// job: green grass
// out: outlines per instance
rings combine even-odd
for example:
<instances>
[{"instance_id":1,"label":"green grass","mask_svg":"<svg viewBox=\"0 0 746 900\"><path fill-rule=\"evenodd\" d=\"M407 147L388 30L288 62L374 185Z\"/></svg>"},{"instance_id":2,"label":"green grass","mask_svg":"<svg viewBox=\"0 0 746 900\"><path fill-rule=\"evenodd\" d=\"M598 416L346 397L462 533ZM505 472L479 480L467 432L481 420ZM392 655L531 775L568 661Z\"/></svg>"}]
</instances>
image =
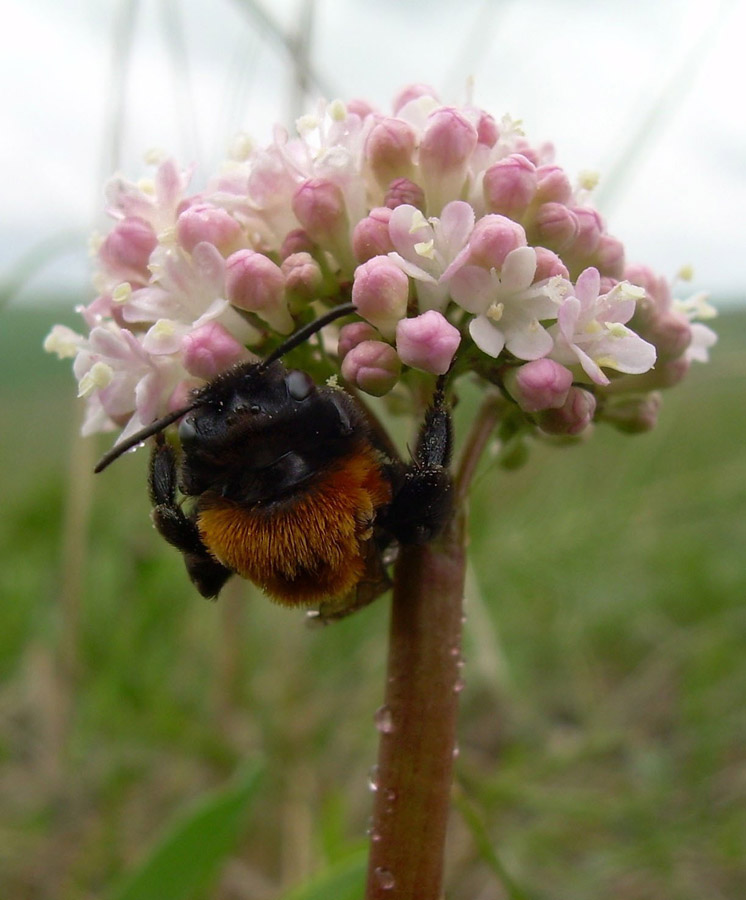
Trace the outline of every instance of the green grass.
<instances>
[{"instance_id":1,"label":"green grass","mask_svg":"<svg viewBox=\"0 0 746 900\"><path fill-rule=\"evenodd\" d=\"M472 503L472 575L467 592L466 657L457 788L466 817L453 814L447 881L449 900L490 900L517 895L552 900L695 900L746 896L746 714L746 456L746 316L733 312L717 322L722 339L709 366L696 368L681 387L667 394L659 428L647 435L631 438L601 427L586 445L564 448L536 446L526 467L508 474L485 462ZM301 615L275 607L239 583L217 605L200 600L189 586L178 555L157 538L149 524L143 456L132 454L93 481L89 462L108 442L75 439L79 416L68 364L45 358L38 348L55 314L3 312L0 330L3 502L0 538L0 896L21 900L83 900L102 896L154 845L176 814L254 760L267 761L242 841L207 898L271 897L349 855L365 832L370 805L365 776L376 756L373 716L383 691L387 617L384 601L327 630L306 630Z\"/></svg>"}]
</instances>

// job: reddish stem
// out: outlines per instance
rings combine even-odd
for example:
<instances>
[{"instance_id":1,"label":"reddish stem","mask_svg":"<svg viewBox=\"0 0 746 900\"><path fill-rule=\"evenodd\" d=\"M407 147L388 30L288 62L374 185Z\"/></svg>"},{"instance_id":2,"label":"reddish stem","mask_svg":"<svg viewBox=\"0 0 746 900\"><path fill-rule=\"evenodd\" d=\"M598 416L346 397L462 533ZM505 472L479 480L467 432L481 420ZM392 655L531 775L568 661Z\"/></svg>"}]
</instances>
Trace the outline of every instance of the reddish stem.
<instances>
[{"instance_id":1,"label":"reddish stem","mask_svg":"<svg viewBox=\"0 0 746 900\"><path fill-rule=\"evenodd\" d=\"M441 900L445 843L456 741L456 723L461 680L461 636L466 558L465 542L468 489L481 454L490 438L503 406L498 394L491 394L485 399L465 443L455 481L455 514L439 539L425 546L402 546L395 569L389 644L388 677L384 702L375 719L381 733L365 900Z\"/></svg>"},{"instance_id":2,"label":"reddish stem","mask_svg":"<svg viewBox=\"0 0 746 900\"><path fill-rule=\"evenodd\" d=\"M440 539L425 546L403 546L396 566L391 618L388 676L384 705L376 717L381 736L372 827L366 900L413 900L438 900L441 895L444 850L455 745L456 721L460 686L462 603L466 556L464 546L464 513L460 509Z\"/></svg>"}]
</instances>

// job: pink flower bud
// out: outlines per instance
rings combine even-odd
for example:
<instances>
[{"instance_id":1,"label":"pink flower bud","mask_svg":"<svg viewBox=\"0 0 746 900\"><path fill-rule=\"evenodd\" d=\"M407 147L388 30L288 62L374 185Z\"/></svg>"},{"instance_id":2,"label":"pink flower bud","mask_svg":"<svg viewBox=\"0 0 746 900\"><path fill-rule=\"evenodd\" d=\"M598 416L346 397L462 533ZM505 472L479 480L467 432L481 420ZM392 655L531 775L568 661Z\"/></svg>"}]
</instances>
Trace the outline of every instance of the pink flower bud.
<instances>
[{"instance_id":1,"label":"pink flower bud","mask_svg":"<svg viewBox=\"0 0 746 900\"><path fill-rule=\"evenodd\" d=\"M433 88L427 85L421 84L413 84L405 87L397 94L393 102L393 109L395 114L398 114L400 110L410 102L421 97L430 97L437 100L437 94Z\"/></svg>"},{"instance_id":2,"label":"pink flower bud","mask_svg":"<svg viewBox=\"0 0 746 900\"><path fill-rule=\"evenodd\" d=\"M578 232L573 243L571 250L573 257L584 259L591 255L598 246L603 228L603 222L597 211L588 207L573 207L572 210L578 222Z\"/></svg>"},{"instance_id":3,"label":"pink flower bud","mask_svg":"<svg viewBox=\"0 0 746 900\"><path fill-rule=\"evenodd\" d=\"M440 313L434 310L430 310L418 316L401 319L396 328L396 349L402 362L411 367L435 374L444 374L448 371L461 340L460 332Z\"/></svg>"},{"instance_id":4,"label":"pink flower bud","mask_svg":"<svg viewBox=\"0 0 746 900\"><path fill-rule=\"evenodd\" d=\"M371 210L368 216L358 222L353 231L352 241L353 251L357 260L362 263L376 256L383 255L393 251L394 247L390 237L388 227L391 216L391 209L384 207L376 207Z\"/></svg>"},{"instance_id":5,"label":"pink flower bud","mask_svg":"<svg viewBox=\"0 0 746 900\"><path fill-rule=\"evenodd\" d=\"M624 246L619 240L607 234L602 234L595 252L593 263L601 275L618 280L622 280L624 276L625 256Z\"/></svg>"},{"instance_id":6,"label":"pink flower bud","mask_svg":"<svg viewBox=\"0 0 746 900\"><path fill-rule=\"evenodd\" d=\"M285 285L288 296L297 301L308 302L318 297L321 291L323 283L323 274L317 261L308 252L299 252L286 256L281 265L281 270L285 278Z\"/></svg>"},{"instance_id":7,"label":"pink flower bud","mask_svg":"<svg viewBox=\"0 0 746 900\"><path fill-rule=\"evenodd\" d=\"M538 209L530 233L536 238L531 242L540 244L559 253L572 245L578 232L579 227L577 219L573 212L561 203L555 202L546 202Z\"/></svg>"},{"instance_id":8,"label":"pink flower bud","mask_svg":"<svg viewBox=\"0 0 746 900\"><path fill-rule=\"evenodd\" d=\"M477 130L457 109L442 107L433 112L428 118L420 141L419 160L429 215L438 215L447 202L460 199L468 169L468 163L477 143Z\"/></svg>"},{"instance_id":9,"label":"pink flower bud","mask_svg":"<svg viewBox=\"0 0 746 900\"><path fill-rule=\"evenodd\" d=\"M312 253L314 248L314 244L306 231L302 229L293 229L287 233L280 248L280 256L283 260L293 254L303 252Z\"/></svg>"},{"instance_id":10,"label":"pink flower bud","mask_svg":"<svg viewBox=\"0 0 746 900\"><path fill-rule=\"evenodd\" d=\"M535 248L537 265L534 277L534 282L537 283L551 277L558 276L565 278L569 278L569 271L563 262L556 253L544 247L539 246Z\"/></svg>"},{"instance_id":11,"label":"pink flower bud","mask_svg":"<svg viewBox=\"0 0 746 900\"><path fill-rule=\"evenodd\" d=\"M684 315L672 310L666 310L649 318L638 333L646 340L656 346L658 362L678 358L687 348L691 342L692 333L690 324Z\"/></svg>"},{"instance_id":12,"label":"pink flower bud","mask_svg":"<svg viewBox=\"0 0 746 900\"><path fill-rule=\"evenodd\" d=\"M210 381L217 375L231 366L249 358L249 354L245 347L241 344L218 322L210 321L186 335L182 343L183 364L187 371L194 376Z\"/></svg>"},{"instance_id":13,"label":"pink flower bud","mask_svg":"<svg viewBox=\"0 0 746 900\"><path fill-rule=\"evenodd\" d=\"M349 383L374 396L382 396L390 391L397 382L401 368L401 363L395 349L388 344L380 341L368 340L360 343L347 353L341 365L342 375Z\"/></svg>"},{"instance_id":14,"label":"pink flower bud","mask_svg":"<svg viewBox=\"0 0 746 900\"><path fill-rule=\"evenodd\" d=\"M366 100L359 98L354 98L346 103L347 113L353 115L357 115L361 120L374 113L375 111L372 105Z\"/></svg>"},{"instance_id":15,"label":"pink flower bud","mask_svg":"<svg viewBox=\"0 0 746 900\"><path fill-rule=\"evenodd\" d=\"M380 330L385 337L393 337L397 322L406 315L409 290L409 281L407 276L389 257L377 256L358 266L355 271L352 289L352 300L360 315Z\"/></svg>"},{"instance_id":16,"label":"pink flower bud","mask_svg":"<svg viewBox=\"0 0 746 900\"><path fill-rule=\"evenodd\" d=\"M347 228L347 216L344 198L340 187L329 179L315 178L306 180L296 191L292 201L293 212L312 240L324 246L335 240L340 230Z\"/></svg>"},{"instance_id":17,"label":"pink flower bud","mask_svg":"<svg viewBox=\"0 0 746 900\"><path fill-rule=\"evenodd\" d=\"M483 194L488 211L519 219L525 211L533 198L537 186L536 167L521 154L513 154L496 162L485 171L483 182Z\"/></svg>"},{"instance_id":18,"label":"pink flower bud","mask_svg":"<svg viewBox=\"0 0 746 900\"><path fill-rule=\"evenodd\" d=\"M613 425L619 430L625 433L632 434L644 433L653 429L657 423L662 401L660 393L656 391L641 397L624 397L605 403L600 418Z\"/></svg>"},{"instance_id":19,"label":"pink flower bud","mask_svg":"<svg viewBox=\"0 0 746 900\"><path fill-rule=\"evenodd\" d=\"M373 326L366 322L354 322L345 325L340 329L338 341L337 354L340 360L341 360L356 346L364 341L375 341L380 338L380 334Z\"/></svg>"},{"instance_id":20,"label":"pink flower bud","mask_svg":"<svg viewBox=\"0 0 746 900\"><path fill-rule=\"evenodd\" d=\"M525 231L521 225L503 215L487 214L477 221L468 243L468 259L471 264L488 268L500 269L508 254L519 247L526 246L527 242Z\"/></svg>"},{"instance_id":21,"label":"pink flower bud","mask_svg":"<svg viewBox=\"0 0 746 900\"><path fill-rule=\"evenodd\" d=\"M296 191L292 200L292 209L298 220L313 241L323 248L331 251L342 269L352 269L354 265L350 243L347 211L343 193L339 185L327 179L313 178L305 181Z\"/></svg>"},{"instance_id":22,"label":"pink flower bud","mask_svg":"<svg viewBox=\"0 0 746 900\"><path fill-rule=\"evenodd\" d=\"M532 413L548 409L558 409L564 407L573 379L572 372L552 359L540 358L509 370L504 379L505 388L524 411Z\"/></svg>"},{"instance_id":23,"label":"pink flower bud","mask_svg":"<svg viewBox=\"0 0 746 900\"><path fill-rule=\"evenodd\" d=\"M536 200L541 203L552 202L567 204L572 196L572 187L566 174L561 167L554 165L542 165L536 169L537 183Z\"/></svg>"},{"instance_id":24,"label":"pink flower bud","mask_svg":"<svg viewBox=\"0 0 746 900\"><path fill-rule=\"evenodd\" d=\"M585 430L592 421L596 407L596 399L592 394L581 388L571 386L565 402L562 407L544 410L538 414L538 424L543 432L554 435L576 436Z\"/></svg>"},{"instance_id":25,"label":"pink flower bud","mask_svg":"<svg viewBox=\"0 0 746 900\"><path fill-rule=\"evenodd\" d=\"M99 257L108 271L123 281L130 280L147 283L150 276L148 265L150 255L157 245L157 238L151 226L143 220L135 217L129 217L117 224L107 236L99 251Z\"/></svg>"},{"instance_id":26,"label":"pink flower bud","mask_svg":"<svg viewBox=\"0 0 746 900\"><path fill-rule=\"evenodd\" d=\"M423 211L425 204L425 195L422 188L414 182L405 178L401 178L393 180L388 188L384 201L385 208L394 209L401 205L411 205Z\"/></svg>"},{"instance_id":27,"label":"pink flower bud","mask_svg":"<svg viewBox=\"0 0 746 900\"><path fill-rule=\"evenodd\" d=\"M494 146L500 135L497 125L493 116L483 111L480 111L479 118L476 124L478 143L490 148Z\"/></svg>"},{"instance_id":28,"label":"pink flower bud","mask_svg":"<svg viewBox=\"0 0 746 900\"><path fill-rule=\"evenodd\" d=\"M369 132L365 145L365 155L371 170L381 188L386 188L393 179L400 177L410 177L413 170L413 160L416 144L416 133L410 124L401 119L391 117L381 119Z\"/></svg>"},{"instance_id":29,"label":"pink flower bud","mask_svg":"<svg viewBox=\"0 0 746 900\"><path fill-rule=\"evenodd\" d=\"M238 223L226 210L206 204L196 204L185 209L179 216L176 223L176 230L179 243L187 252L191 252L198 243L206 242L212 244L224 255L228 255L241 245L242 232Z\"/></svg>"},{"instance_id":30,"label":"pink flower bud","mask_svg":"<svg viewBox=\"0 0 746 900\"><path fill-rule=\"evenodd\" d=\"M282 334L286 334L293 330L294 324L287 307L287 300L285 294L285 278L281 269L272 260L260 253L244 249L232 254L226 262L226 295L230 303L242 309L253 312L274 329Z\"/></svg>"}]
</instances>

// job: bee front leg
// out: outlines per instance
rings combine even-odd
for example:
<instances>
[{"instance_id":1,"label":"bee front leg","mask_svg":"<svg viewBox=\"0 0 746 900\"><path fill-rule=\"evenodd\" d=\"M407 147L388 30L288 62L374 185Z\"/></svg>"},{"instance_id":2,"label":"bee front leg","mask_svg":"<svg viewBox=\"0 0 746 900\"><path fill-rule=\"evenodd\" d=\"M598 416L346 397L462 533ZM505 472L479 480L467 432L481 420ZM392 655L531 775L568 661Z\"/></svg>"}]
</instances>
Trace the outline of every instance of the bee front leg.
<instances>
[{"instance_id":1,"label":"bee front leg","mask_svg":"<svg viewBox=\"0 0 746 900\"><path fill-rule=\"evenodd\" d=\"M156 437L156 445L151 456L149 478L149 493L153 505L152 518L156 529L167 542L181 551L190 578L202 596L209 598L215 598L233 572L215 560L204 545L194 521L186 516L177 500L177 475L176 458L173 450L161 434Z\"/></svg>"},{"instance_id":2,"label":"bee front leg","mask_svg":"<svg viewBox=\"0 0 746 900\"><path fill-rule=\"evenodd\" d=\"M449 467L452 450L452 427L450 411L446 403L444 389L445 375L438 379L436 390L420 431L411 463L405 469L403 479L395 493L383 523L384 527L402 543L425 543L436 537L443 529L451 512L453 499L453 487Z\"/></svg>"}]
</instances>

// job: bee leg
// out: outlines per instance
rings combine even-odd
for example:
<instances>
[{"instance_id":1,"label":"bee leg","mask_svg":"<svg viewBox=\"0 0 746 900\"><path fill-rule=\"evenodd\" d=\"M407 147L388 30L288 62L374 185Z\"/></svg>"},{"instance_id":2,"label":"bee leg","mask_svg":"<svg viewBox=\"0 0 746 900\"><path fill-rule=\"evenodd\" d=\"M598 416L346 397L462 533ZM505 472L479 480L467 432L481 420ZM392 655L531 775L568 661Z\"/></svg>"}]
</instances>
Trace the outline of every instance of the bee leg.
<instances>
[{"instance_id":1,"label":"bee leg","mask_svg":"<svg viewBox=\"0 0 746 900\"><path fill-rule=\"evenodd\" d=\"M384 527L402 543L426 543L438 535L445 525L451 512L453 488L449 467L452 450L452 427L450 411L446 403L444 390L445 376L441 376L438 380L435 392L419 433L411 464L405 467L403 480L396 491L383 523Z\"/></svg>"},{"instance_id":2,"label":"bee leg","mask_svg":"<svg viewBox=\"0 0 746 900\"><path fill-rule=\"evenodd\" d=\"M203 597L215 598L233 572L215 560L204 545L194 521L186 516L177 500L177 479L176 458L173 450L160 434L151 457L149 479L149 493L153 505L152 518L156 529L166 541L182 552L189 577Z\"/></svg>"}]
</instances>

